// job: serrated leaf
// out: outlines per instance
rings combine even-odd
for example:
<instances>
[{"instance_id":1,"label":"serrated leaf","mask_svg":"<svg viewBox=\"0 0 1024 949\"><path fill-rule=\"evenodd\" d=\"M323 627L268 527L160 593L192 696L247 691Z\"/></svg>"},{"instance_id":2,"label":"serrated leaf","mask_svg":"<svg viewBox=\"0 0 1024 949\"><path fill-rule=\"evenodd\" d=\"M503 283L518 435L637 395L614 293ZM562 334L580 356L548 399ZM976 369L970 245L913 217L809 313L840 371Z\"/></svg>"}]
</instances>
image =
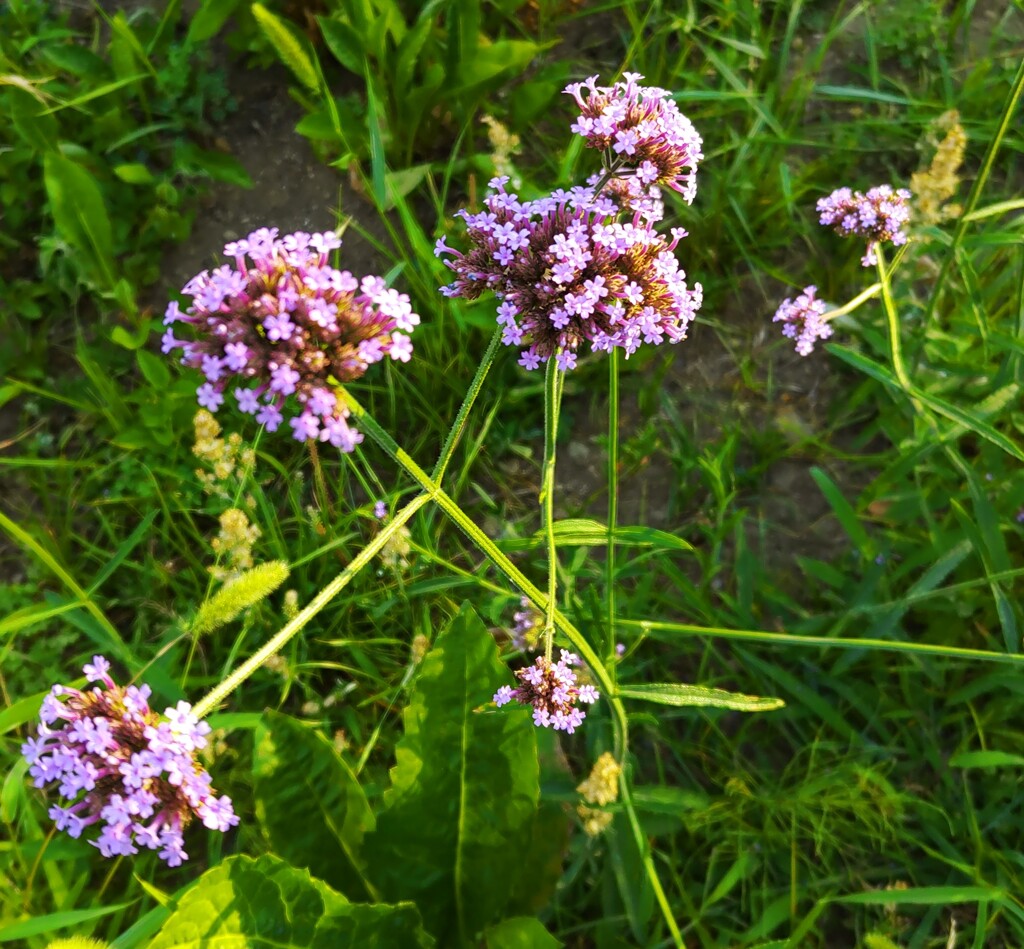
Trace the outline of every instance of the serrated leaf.
<instances>
[{"instance_id":1,"label":"serrated leaf","mask_svg":"<svg viewBox=\"0 0 1024 949\"><path fill-rule=\"evenodd\" d=\"M770 711L781 708L786 704L781 698L752 696L720 689L681 683L661 683L657 684L644 684L618 688L619 697L646 701L667 705L685 707L709 707L748 712Z\"/></svg>"},{"instance_id":2,"label":"serrated leaf","mask_svg":"<svg viewBox=\"0 0 1024 949\"><path fill-rule=\"evenodd\" d=\"M203 875L183 897L147 949L350 949L374 946L430 947L434 943L423 931L415 905L354 904L322 882L276 858L267 854L255 860L244 856L231 857Z\"/></svg>"},{"instance_id":3,"label":"serrated leaf","mask_svg":"<svg viewBox=\"0 0 1024 949\"><path fill-rule=\"evenodd\" d=\"M276 51L281 60L304 86L311 91L316 91L319 85L316 72L310 55L303 40L299 38L288 23L259 3L252 3L251 11L264 34Z\"/></svg>"},{"instance_id":4,"label":"serrated leaf","mask_svg":"<svg viewBox=\"0 0 1024 949\"><path fill-rule=\"evenodd\" d=\"M386 810L378 814L378 827L365 843L372 878L387 899L414 899L423 910L426 929L437 934L454 932L463 944L500 917L525 869L515 857L530 846L539 795L538 768L534 728L527 710L484 711L496 689L511 679L499 658L496 643L472 608L466 604L422 662L412 697L403 715L404 735L396 749L397 765L391 770L392 786L384 795Z\"/></svg>"},{"instance_id":5,"label":"serrated leaf","mask_svg":"<svg viewBox=\"0 0 1024 949\"><path fill-rule=\"evenodd\" d=\"M487 930L484 935L487 949L557 949L564 944L551 935L539 920L531 917L513 917Z\"/></svg>"},{"instance_id":6,"label":"serrated leaf","mask_svg":"<svg viewBox=\"0 0 1024 949\"><path fill-rule=\"evenodd\" d=\"M353 899L365 899L373 895L363 874L362 844L365 833L373 828L374 819L359 782L325 737L286 715L267 710L256 731L253 767L254 789L257 816L276 854L309 871Z\"/></svg>"}]
</instances>

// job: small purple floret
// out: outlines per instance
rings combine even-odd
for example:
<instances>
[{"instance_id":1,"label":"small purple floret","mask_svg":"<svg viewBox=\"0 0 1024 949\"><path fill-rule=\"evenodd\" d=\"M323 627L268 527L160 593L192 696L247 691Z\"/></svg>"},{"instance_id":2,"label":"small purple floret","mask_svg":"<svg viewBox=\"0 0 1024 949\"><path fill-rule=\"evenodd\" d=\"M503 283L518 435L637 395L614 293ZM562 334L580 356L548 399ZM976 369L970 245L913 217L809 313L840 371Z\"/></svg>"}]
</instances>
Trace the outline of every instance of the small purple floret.
<instances>
[{"instance_id":1,"label":"small purple floret","mask_svg":"<svg viewBox=\"0 0 1024 949\"><path fill-rule=\"evenodd\" d=\"M870 189L867 194L844 187L837 189L828 196L818 200L817 205L821 224L832 227L841 236L859 236L867 239L866 252L862 259L863 266L873 266L877 261L876 250L882 241L889 241L895 246L906 244L907 236L902 229L909 222L911 193L905 189L894 189L888 185L881 185Z\"/></svg>"},{"instance_id":2,"label":"small purple floret","mask_svg":"<svg viewBox=\"0 0 1024 949\"><path fill-rule=\"evenodd\" d=\"M30 738L21 746L36 787L57 784L57 793L69 803L51 806L48 813L58 829L77 839L92 825L97 825L98 835L88 841L106 857L137 854L140 846L160 851L160 856L173 868L189 858L184 849L183 829L197 816L208 828L225 831L239 822L228 797L215 797L209 776L194 757L206 744L210 726L193 715L190 704L180 702L160 716L148 708L148 686L121 688L109 675L110 663L98 655L83 670L88 680L104 685L85 691L55 685L44 701L37 738Z\"/></svg>"},{"instance_id":3,"label":"small purple floret","mask_svg":"<svg viewBox=\"0 0 1024 949\"><path fill-rule=\"evenodd\" d=\"M816 298L816 286L806 286L803 291L795 300L787 298L780 305L773 318L773 322L783 322L782 333L788 338L796 340L796 352L802 356L807 356L812 352L816 340L823 340L833 336L833 331L827 320L823 318L828 309L827 305L821 300Z\"/></svg>"},{"instance_id":4,"label":"small purple floret","mask_svg":"<svg viewBox=\"0 0 1024 949\"><path fill-rule=\"evenodd\" d=\"M296 232L279 239L276 228L261 228L239 241L228 243L223 252L233 262L194 276L181 291L193 300L183 312L175 301L168 306L164 322L190 324L194 340L178 340L170 329L163 335L162 348L166 354L180 346L184 349L183 365L200 369L206 378L196 393L200 405L214 412L224 403L224 392L231 391L240 409L274 432L287 417L294 438L301 441L319 438L344 451L352 451L362 438L345 424L350 411L334 397L333 386L360 378L369 365L386 357L408 363L414 348L408 335L420 322L407 295L388 287L379 276L359 278L333 267L327 257L342 243L336 234Z\"/></svg>"},{"instance_id":5,"label":"small purple floret","mask_svg":"<svg viewBox=\"0 0 1024 949\"><path fill-rule=\"evenodd\" d=\"M580 664L579 657L563 649L559 661L554 663L539 655L532 664L514 673L520 684L517 689L504 685L494 694L493 701L500 707L514 700L520 704L533 706L533 723L539 727L548 727L572 734L582 723L587 714L575 703L592 704L599 699L599 693L592 684L578 685L577 676L570 667Z\"/></svg>"}]
</instances>

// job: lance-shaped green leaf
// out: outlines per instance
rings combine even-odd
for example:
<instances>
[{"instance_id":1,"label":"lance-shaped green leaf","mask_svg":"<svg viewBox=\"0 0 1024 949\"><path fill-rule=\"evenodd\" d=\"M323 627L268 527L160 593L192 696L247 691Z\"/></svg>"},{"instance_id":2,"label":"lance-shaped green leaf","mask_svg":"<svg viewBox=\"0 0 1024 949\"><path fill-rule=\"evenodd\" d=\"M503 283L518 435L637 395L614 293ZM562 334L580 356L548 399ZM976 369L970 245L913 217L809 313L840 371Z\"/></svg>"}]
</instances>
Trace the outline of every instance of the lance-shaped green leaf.
<instances>
[{"instance_id":1,"label":"lance-shaped green leaf","mask_svg":"<svg viewBox=\"0 0 1024 949\"><path fill-rule=\"evenodd\" d=\"M530 716L524 708L498 711L488 707L493 693L511 677L499 659L495 642L473 610L467 604L422 662L415 689L403 716L404 736L398 744L391 788L384 794L386 809L378 815L378 830L367 838L365 850L373 879L387 899L414 899L422 909L426 927L449 945L467 945L483 928L499 919L520 876L529 870L519 858L530 846L539 795L536 741Z\"/></svg>"},{"instance_id":2,"label":"lance-shaped green leaf","mask_svg":"<svg viewBox=\"0 0 1024 949\"><path fill-rule=\"evenodd\" d=\"M786 705L781 698L752 696L709 687L677 683L658 683L618 687L618 696L622 698L641 700L667 705L721 708L746 712L770 711L778 709Z\"/></svg>"},{"instance_id":3,"label":"lance-shaped green leaf","mask_svg":"<svg viewBox=\"0 0 1024 949\"><path fill-rule=\"evenodd\" d=\"M255 733L253 773L257 816L276 854L298 867L304 867L352 899L371 899L375 895L365 880L361 853L364 834L373 827L374 818L356 778L325 737L286 715L267 710Z\"/></svg>"},{"instance_id":4,"label":"lance-shaped green leaf","mask_svg":"<svg viewBox=\"0 0 1024 949\"><path fill-rule=\"evenodd\" d=\"M106 289L112 288L116 282L111 224L101 191L94 178L84 167L55 151L44 156L44 182L52 215L58 232L78 254L80 259L100 286Z\"/></svg>"},{"instance_id":5,"label":"lance-shaped green leaf","mask_svg":"<svg viewBox=\"0 0 1024 949\"><path fill-rule=\"evenodd\" d=\"M434 943L423 931L415 905L353 904L321 881L275 857L266 855L254 860L244 856L233 857L203 874L180 900L176 908L147 949L354 949L372 946L430 947Z\"/></svg>"}]
</instances>

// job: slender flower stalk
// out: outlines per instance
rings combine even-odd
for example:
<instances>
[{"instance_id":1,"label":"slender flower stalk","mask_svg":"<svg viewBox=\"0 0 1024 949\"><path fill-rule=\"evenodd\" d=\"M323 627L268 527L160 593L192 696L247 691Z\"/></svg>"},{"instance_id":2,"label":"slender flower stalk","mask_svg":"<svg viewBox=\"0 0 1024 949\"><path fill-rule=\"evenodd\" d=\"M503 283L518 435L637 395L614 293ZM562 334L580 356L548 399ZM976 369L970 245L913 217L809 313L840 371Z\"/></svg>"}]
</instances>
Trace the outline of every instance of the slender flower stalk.
<instances>
[{"instance_id":1,"label":"slender flower stalk","mask_svg":"<svg viewBox=\"0 0 1024 949\"><path fill-rule=\"evenodd\" d=\"M545 383L545 447L542 480L541 497L548 563L548 598L544 627L545 659L550 664L552 656L554 635L554 612L556 603L557 573L558 568L556 543L554 533L554 490L558 421L564 376L554 361L549 361L547 369Z\"/></svg>"}]
</instances>

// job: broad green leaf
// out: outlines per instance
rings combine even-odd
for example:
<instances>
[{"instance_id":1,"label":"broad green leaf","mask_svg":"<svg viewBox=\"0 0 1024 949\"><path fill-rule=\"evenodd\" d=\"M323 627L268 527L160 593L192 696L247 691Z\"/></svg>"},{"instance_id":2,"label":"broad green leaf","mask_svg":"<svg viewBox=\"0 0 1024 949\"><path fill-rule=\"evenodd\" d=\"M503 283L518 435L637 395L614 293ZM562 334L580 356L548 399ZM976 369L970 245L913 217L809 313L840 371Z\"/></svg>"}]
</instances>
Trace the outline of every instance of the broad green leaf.
<instances>
[{"instance_id":1,"label":"broad green leaf","mask_svg":"<svg viewBox=\"0 0 1024 949\"><path fill-rule=\"evenodd\" d=\"M456 93L480 87L506 71L521 72L537 57L544 47L533 42L521 40L502 40L487 46L481 46L472 57L463 59L459 64L457 86L451 92Z\"/></svg>"},{"instance_id":2,"label":"broad green leaf","mask_svg":"<svg viewBox=\"0 0 1024 949\"><path fill-rule=\"evenodd\" d=\"M116 282L111 225L100 188L89 172L75 162L55 152L50 152L44 156L44 181L52 215L58 232L79 255L95 280L106 289L112 289Z\"/></svg>"},{"instance_id":3,"label":"broad green leaf","mask_svg":"<svg viewBox=\"0 0 1024 949\"><path fill-rule=\"evenodd\" d=\"M751 696L719 689L680 683L661 683L657 684L644 684L618 688L618 697L647 701L665 705L721 708L747 712L769 711L783 707L785 702L779 698Z\"/></svg>"},{"instance_id":4,"label":"broad green leaf","mask_svg":"<svg viewBox=\"0 0 1024 949\"><path fill-rule=\"evenodd\" d=\"M204 0L203 4L193 17L186 36L186 42L190 44L204 42L217 34L239 4L240 0Z\"/></svg>"},{"instance_id":5,"label":"broad green leaf","mask_svg":"<svg viewBox=\"0 0 1024 949\"><path fill-rule=\"evenodd\" d=\"M363 874L362 844L365 833L373 827L373 815L356 778L325 737L286 715L267 710L256 730L253 773L257 815L275 853L298 867L304 867L352 899L365 899L372 894Z\"/></svg>"},{"instance_id":6,"label":"broad green leaf","mask_svg":"<svg viewBox=\"0 0 1024 949\"><path fill-rule=\"evenodd\" d=\"M262 31L276 51L281 60L307 89L315 92L319 85L316 70L304 40L300 39L288 23L259 3L252 3L251 10Z\"/></svg>"},{"instance_id":7,"label":"broad green leaf","mask_svg":"<svg viewBox=\"0 0 1024 949\"><path fill-rule=\"evenodd\" d=\"M539 920L531 917L513 917L488 929L484 935L487 949L556 949L564 944L551 935Z\"/></svg>"},{"instance_id":8,"label":"broad green leaf","mask_svg":"<svg viewBox=\"0 0 1024 949\"><path fill-rule=\"evenodd\" d=\"M429 947L433 943L422 930L418 911L414 905L352 904L326 884L272 856L265 855L255 860L244 856L231 857L203 875L183 897L147 949L350 949L363 949L368 946Z\"/></svg>"},{"instance_id":9,"label":"broad green leaf","mask_svg":"<svg viewBox=\"0 0 1024 949\"><path fill-rule=\"evenodd\" d=\"M1024 766L1024 756L996 750L980 750L976 751L963 752L953 756L948 762L951 767L965 768L1018 767Z\"/></svg>"},{"instance_id":10,"label":"broad green leaf","mask_svg":"<svg viewBox=\"0 0 1024 949\"><path fill-rule=\"evenodd\" d=\"M422 662L411 699L403 714L404 734L396 749L397 762L391 773L392 787L384 794L385 810L378 814L377 831L367 837L365 848L373 880L388 900L413 899L423 910L426 929L437 934L452 933L463 944L500 917L525 869L517 857L530 847L539 794L535 729L525 708L494 711L487 707L495 690L511 678L499 659L496 643L472 608L466 604Z\"/></svg>"}]
</instances>

